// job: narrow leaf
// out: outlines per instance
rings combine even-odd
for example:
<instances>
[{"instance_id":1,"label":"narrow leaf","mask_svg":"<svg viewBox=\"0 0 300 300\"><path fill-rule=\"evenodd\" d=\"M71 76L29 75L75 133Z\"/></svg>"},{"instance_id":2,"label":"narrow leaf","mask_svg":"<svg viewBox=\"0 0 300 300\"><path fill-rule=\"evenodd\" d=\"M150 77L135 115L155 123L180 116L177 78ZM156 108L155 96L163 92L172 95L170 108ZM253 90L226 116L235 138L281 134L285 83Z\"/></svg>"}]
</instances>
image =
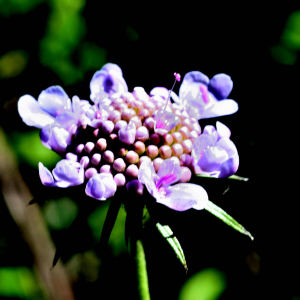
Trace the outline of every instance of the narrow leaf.
<instances>
[{"instance_id":1,"label":"narrow leaf","mask_svg":"<svg viewBox=\"0 0 300 300\"><path fill-rule=\"evenodd\" d=\"M238 180L239 181L247 181L250 179L248 178L235 175L231 175L233 176L228 177L228 179ZM199 174L195 176L199 177L212 178L217 178L217 177L209 175L203 174Z\"/></svg>"},{"instance_id":2,"label":"narrow leaf","mask_svg":"<svg viewBox=\"0 0 300 300\"><path fill-rule=\"evenodd\" d=\"M112 197L111 200L110 204L104 223L99 243L99 246L100 250L105 247L107 246L109 239L110 236L116 220L118 215L118 213L122 203L122 198L120 197Z\"/></svg>"},{"instance_id":3,"label":"narrow leaf","mask_svg":"<svg viewBox=\"0 0 300 300\"><path fill-rule=\"evenodd\" d=\"M205 209L220 219L228 225L241 233L246 235L248 236L253 240L254 238L249 231L248 231L234 219L229 215L222 209L209 200L205 208Z\"/></svg>"},{"instance_id":4,"label":"narrow leaf","mask_svg":"<svg viewBox=\"0 0 300 300\"><path fill-rule=\"evenodd\" d=\"M164 226L159 223L157 223L156 226L158 230L164 238L166 238L167 241L174 251L177 257L180 261L186 270L187 271L188 270L186 261L185 256L183 252L182 248L178 240L174 235L173 237L173 233L169 226L165 225Z\"/></svg>"}]
</instances>

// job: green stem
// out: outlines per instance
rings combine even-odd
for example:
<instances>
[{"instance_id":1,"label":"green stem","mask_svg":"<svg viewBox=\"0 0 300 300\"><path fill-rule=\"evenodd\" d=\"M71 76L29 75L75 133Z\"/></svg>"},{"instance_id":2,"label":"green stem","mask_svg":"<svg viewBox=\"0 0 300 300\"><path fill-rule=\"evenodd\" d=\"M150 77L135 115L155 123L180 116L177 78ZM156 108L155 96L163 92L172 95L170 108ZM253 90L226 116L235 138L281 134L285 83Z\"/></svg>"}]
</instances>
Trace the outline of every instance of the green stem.
<instances>
[{"instance_id":1,"label":"green stem","mask_svg":"<svg viewBox=\"0 0 300 300\"><path fill-rule=\"evenodd\" d=\"M131 255L133 256L135 263L136 266L137 284L139 299L142 300L150 300L150 297L148 283L148 278L146 264L145 255L143 245L141 240L130 237L130 243Z\"/></svg>"}]
</instances>

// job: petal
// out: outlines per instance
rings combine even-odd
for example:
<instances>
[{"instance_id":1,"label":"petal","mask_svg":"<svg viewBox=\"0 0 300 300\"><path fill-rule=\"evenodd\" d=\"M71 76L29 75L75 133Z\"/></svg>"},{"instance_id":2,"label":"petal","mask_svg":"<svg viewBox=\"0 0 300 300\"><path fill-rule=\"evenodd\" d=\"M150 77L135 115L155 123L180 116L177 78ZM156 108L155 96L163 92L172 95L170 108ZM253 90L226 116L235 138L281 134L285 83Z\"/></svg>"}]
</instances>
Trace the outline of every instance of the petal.
<instances>
[{"instance_id":1,"label":"petal","mask_svg":"<svg viewBox=\"0 0 300 300\"><path fill-rule=\"evenodd\" d=\"M51 116L41 108L39 104L32 96L28 95L24 95L19 99L18 104L18 111L24 123L29 126L34 126L40 128L44 127L45 126L54 122L54 118Z\"/></svg>"},{"instance_id":2,"label":"petal","mask_svg":"<svg viewBox=\"0 0 300 300\"><path fill-rule=\"evenodd\" d=\"M170 185L176 182L180 179L182 174L181 169L179 162L180 161L177 162L171 159L167 159L165 160L164 160L159 169L157 176L160 178L157 184L157 186L158 186L165 185L163 186Z\"/></svg>"},{"instance_id":3,"label":"petal","mask_svg":"<svg viewBox=\"0 0 300 300\"><path fill-rule=\"evenodd\" d=\"M46 186L54 186L54 179L50 171L45 167L44 166L40 161L39 163L39 174L42 184Z\"/></svg>"},{"instance_id":4,"label":"petal","mask_svg":"<svg viewBox=\"0 0 300 300\"><path fill-rule=\"evenodd\" d=\"M134 143L135 139L136 132L136 128L134 123L129 123L125 128L125 126L120 129L118 133L118 134L120 141L126 144L130 145Z\"/></svg>"},{"instance_id":5,"label":"petal","mask_svg":"<svg viewBox=\"0 0 300 300\"><path fill-rule=\"evenodd\" d=\"M161 97L166 100L168 98L169 92L166 88L162 87L157 87L153 88L150 92L150 96L154 96L157 95Z\"/></svg>"},{"instance_id":6,"label":"petal","mask_svg":"<svg viewBox=\"0 0 300 300\"><path fill-rule=\"evenodd\" d=\"M180 119L175 115L171 112L162 110L160 110L156 113L155 118L155 124L154 131L159 134L162 135L168 132L172 129L179 123Z\"/></svg>"},{"instance_id":7,"label":"petal","mask_svg":"<svg viewBox=\"0 0 300 300\"><path fill-rule=\"evenodd\" d=\"M225 138L230 138L231 132L229 128L227 126L222 123L218 121L216 123L217 132L218 132L219 139L223 138L227 137Z\"/></svg>"},{"instance_id":8,"label":"petal","mask_svg":"<svg viewBox=\"0 0 300 300\"><path fill-rule=\"evenodd\" d=\"M215 97L219 100L226 99L229 95L233 87L233 83L230 76L226 75L228 74L221 73L214 76L210 81L208 85L208 90L215 95Z\"/></svg>"},{"instance_id":9,"label":"petal","mask_svg":"<svg viewBox=\"0 0 300 300\"><path fill-rule=\"evenodd\" d=\"M49 134L50 138L47 143L49 147L54 151L60 153L64 153L71 139L70 134L67 130L58 126L51 126L50 124L49 128L50 132ZM45 136L41 135L41 138Z\"/></svg>"},{"instance_id":10,"label":"petal","mask_svg":"<svg viewBox=\"0 0 300 300\"><path fill-rule=\"evenodd\" d=\"M226 138L221 138L216 144L216 146L218 146L225 150L228 154L230 158L231 157L237 154L237 149L235 145L230 139Z\"/></svg>"},{"instance_id":11,"label":"petal","mask_svg":"<svg viewBox=\"0 0 300 300\"><path fill-rule=\"evenodd\" d=\"M107 200L103 196L105 192L105 187L103 183L101 181L99 177L100 174L95 174L94 176L90 178L86 186L85 193L89 196L98 200Z\"/></svg>"},{"instance_id":12,"label":"petal","mask_svg":"<svg viewBox=\"0 0 300 300\"><path fill-rule=\"evenodd\" d=\"M54 117L55 117L61 112L65 110L71 110L71 101L65 91L59 86L52 86L42 91L38 98L38 102L44 111L48 112L48 113Z\"/></svg>"},{"instance_id":13,"label":"petal","mask_svg":"<svg viewBox=\"0 0 300 300\"><path fill-rule=\"evenodd\" d=\"M180 87L179 94L179 96L183 101L189 94L190 98L195 98L197 94L200 94L200 84L208 85L209 81L209 78L204 74L198 71L194 71L187 73L184 77L183 81Z\"/></svg>"},{"instance_id":14,"label":"petal","mask_svg":"<svg viewBox=\"0 0 300 300\"><path fill-rule=\"evenodd\" d=\"M154 180L156 177L157 176L152 163L151 161L144 161L140 166L138 173L138 179L142 184L146 185L146 187L148 191L153 197L157 196L157 191L156 186Z\"/></svg>"},{"instance_id":15,"label":"petal","mask_svg":"<svg viewBox=\"0 0 300 300\"><path fill-rule=\"evenodd\" d=\"M223 162L225 162L229 157L226 151L220 147L210 147L204 151L203 156L199 159L198 164L203 171L208 172L218 171L220 168Z\"/></svg>"},{"instance_id":16,"label":"petal","mask_svg":"<svg viewBox=\"0 0 300 300\"><path fill-rule=\"evenodd\" d=\"M77 118L76 118L74 113L70 111L65 111L57 116L56 121L62 128L68 129L71 125L76 124L77 124Z\"/></svg>"},{"instance_id":17,"label":"petal","mask_svg":"<svg viewBox=\"0 0 300 300\"><path fill-rule=\"evenodd\" d=\"M197 162L203 154L204 150L210 147L214 146L214 141L212 137L210 135L206 134L201 134L195 141L193 145L192 156Z\"/></svg>"},{"instance_id":18,"label":"petal","mask_svg":"<svg viewBox=\"0 0 300 300\"><path fill-rule=\"evenodd\" d=\"M179 105L182 105L182 101L179 97L175 92L171 91L171 95L170 95L174 102Z\"/></svg>"},{"instance_id":19,"label":"petal","mask_svg":"<svg viewBox=\"0 0 300 300\"><path fill-rule=\"evenodd\" d=\"M164 197L162 196L157 199L156 198L157 202L167 206L173 210L182 211L192 208L199 210L204 209L208 201L208 196L206 191L202 187L195 184L181 183L182 184L177 184L173 186L169 186L165 188L166 195Z\"/></svg>"},{"instance_id":20,"label":"petal","mask_svg":"<svg viewBox=\"0 0 300 300\"><path fill-rule=\"evenodd\" d=\"M124 76L123 75L121 68L116 64L110 63L108 63L104 65L101 70L104 70L108 72L113 71L117 72L117 74L118 72L120 76Z\"/></svg>"},{"instance_id":21,"label":"petal","mask_svg":"<svg viewBox=\"0 0 300 300\"><path fill-rule=\"evenodd\" d=\"M54 170L53 171L53 175L54 177L57 181L57 186L62 187L74 186L82 184L84 181L84 172L83 165L77 162L65 159L58 162Z\"/></svg>"},{"instance_id":22,"label":"petal","mask_svg":"<svg viewBox=\"0 0 300 300\"><path fill-rule=\"evenodd\" d=\"M127 92L128 90L127 84L122 76L122 72L120 68L116 65L110 64L105 64L102 69L94 74L90 83L91 96L91 100L94 101L99 93L104 92L108 94L110 93L114 93L121 92L119 93Z\"/></svg>"},{"instance_id":23,"label":"petal","mask_svg":"<svg viewBox=\"0 0 300 300\"><path fill-rule=\"evenodd\" d=\"M220 178L225 178L230 176L236 173L237 170L239 165L239 158L238 154L237 154L232 157L231 157L221 165L220 172L218 176Z\"/></svg>"},{"instance_id":24,"label":"petal","mask_svg":"<svg viewBox=\"0 0 300 300\"><path fill-rule=\"evenodd\" d=\"M106 173L103 173L99 174L99 177L105 187L105 191L102 197L106 199L112 197L115 193L117 189L117 186L113 178L112 174Z\"/></svg>"},{"instance_id":25,"label":"petal","mask_svg":"<svg viewBox=\"0 0 300 300\"><path fill-rule=\"evenodd\" d=\"M201 115L201 119L216 117L233 114L234 113L238 111L238 105L235 101L230 99L225 99L227 100L222 100L217 102L212 106L211 106L203 112L203 115Z\"/></svg>"},{"instance_id":26,"label":"petal","mask_svg":"<svg viewBox=\"0 0 300 300\"><path fill-rule=\"evenodd\" d=\"M209 125L205 126L205 127L203 131L203 134L206 134L211 135L209 136L213 139L214 143L216 143L218 139L218 133L214 126L210 125Z\"/></svg>"}]
</instances>

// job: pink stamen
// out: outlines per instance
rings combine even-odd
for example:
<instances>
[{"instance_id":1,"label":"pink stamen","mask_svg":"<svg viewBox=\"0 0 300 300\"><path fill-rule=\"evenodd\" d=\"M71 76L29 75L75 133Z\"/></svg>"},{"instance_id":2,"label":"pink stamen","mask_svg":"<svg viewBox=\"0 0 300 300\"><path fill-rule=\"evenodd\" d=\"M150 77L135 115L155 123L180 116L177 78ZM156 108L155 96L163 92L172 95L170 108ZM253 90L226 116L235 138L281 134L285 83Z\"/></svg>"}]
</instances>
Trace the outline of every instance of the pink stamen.
<instances>
[{"instance_id":1,"label":"pink stamen","mask_svg":"<svg viewBox=\"0 0 300 300\"><path fill-rule=\"evenodd\" d=\"M165 128L166 127L162 120L158 120L156 126L156 128Z\"/></svg>"},{"instance_id":2,"label":"pink stamen","mask_svg":"<svg viewBox=\"0 0 300 300\"><path fill-rule=\"evenodd\" d=\"M180 74L178 73L174 73L174 75L177 81L180 82L181 78Z\"/></svg>"},{"instance_id":3,"label":"pink stamen","mask_svg":"<svg viewBox=\"0 0 300 300\"><path fill-rule=\"evenodd\" d=\"M101 113L102 112L98 111L96 113L96 119L101 119Z\"/></svg>"},{"instance_id":4,"label":"pink stamen","mask_svg":"<svg viewBox=\"0 0 300 300\"><path fill-rule=\"evenodd\" d=\"M206 85L202 85L201 83L200 88L200 92L202 93L202 97L205 104L209 103L208 91Z\"/></svg>"}]
</instances>

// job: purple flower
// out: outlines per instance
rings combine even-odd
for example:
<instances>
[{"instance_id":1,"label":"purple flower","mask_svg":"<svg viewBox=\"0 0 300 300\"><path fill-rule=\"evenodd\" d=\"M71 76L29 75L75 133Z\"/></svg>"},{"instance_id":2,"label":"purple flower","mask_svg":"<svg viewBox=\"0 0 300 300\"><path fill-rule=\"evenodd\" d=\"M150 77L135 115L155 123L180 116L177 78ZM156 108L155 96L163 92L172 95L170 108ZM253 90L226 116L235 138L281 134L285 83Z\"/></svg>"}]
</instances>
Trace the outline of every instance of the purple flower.
<instances>
[{"instance_id":1,"label":"purple flower","mask_svg":"<svg viewBox=\"0 0 300 300\"><path fill-rule=\"evenodd\" d=\"M118 134L120 141L126 144L130 145L134 143L136 134L136 128L135 124L130 122L127 126L121 127L121 128L118 133Z\"/></svg>"},{"instance_id":2,"label":"purple flower","mask_svg":"<svg viewBox=\"0 0 300 300\"><path fill-rule=\"evenodd\" d=\"M86 186L86 187L85 191L87 195L98 200L105 200L110 197L112 197L115 193L117 189L117 186L113 178L112 174L108 173L103 173L99 174L96 174L92 177L89 180Z\"/></svg>"},{"instance_id":3,"label":"purple flower","mask_svg":"<svg viewBox=\"0 0 300 300\"><path fill-rule=\"evenodd\" d=\"M128 88L125 80L124 80L121 68L115 64L109 63L104 65L100 71L98 71L94 74L90 83L90 87L91 93L90 97L92 101L96 103L98 102L110 94L115 93L121 93L128 92Z\"/></svg>"},{"instance_id":4,"label":"purple flower","mask_svg":"<svg viewBox=\"0 0 300 300\"><path fill-rule=\"evenodd\" d=\"M200 72L196 71L192 71L185 75L179 91L179 98L172 90L171 97L177 105L183 109L192 117L198 119L202 119L232 114L238 110L238 105L234 100L226 99L229 95L233 87L233 83L229 75L223 74L216 74L210 81L207 76ZM165 99L168 92L167 89L161 87L157 87L150 91L150 95L158 95Z\"/></svg>"},{"instance_id":5,"label":"purple flower","mask_svg":"<svg viewBox=\"0 0 300 300\"><path fill-rule=\"evenodd\" d=\"M228 177L232 175L237 171L239 164L239 158L237 150L235 145L230 139L230 132L229 128L220 122L217 122L216 125L217 129L213 126L210 125L205 127L203 132L195 141L193 147L192 155L194 159L194 168L196 174L208 174L220 178Z\"/></svg>"},{"instance_id":6,"label":"purple flower","mask_svg":"<svg viewBox=\"0 0 300 300\"><path fill-rule=\"evenodd\" d=\"M156 114L154 120L155 118L155 125L154 130L157 134L162 135L169 132L172 129L179 123L180 119L171 112L170 112L166 110L159 110Z\"/></svg>"},{"instance_id":7,"label":"purple flower","mask_svg":"<svg viewBox=\"0 0 300 300\"><path fill-rule=\"evenodd\" d=\"M199 210L204 209L208 201L208 196L205 190L200 186L194 184L182 183L171 186L171 185L179 180L182 174L178 159L174 158L164 160L157 174L155 171L151 161L146 161L141 164L138 174L138 180L145 185L149 193L155 198L157 202L167 206L172 209L179 211L183 211L192 208Z\"/></svg>"},{"instance_id":8,"label":"purple flower","mask_svg":"<svg viewBox=\"0 0 300 300\"><path fill-rule=\"evenodd\" d=\"M39 172L40 178L44 186L55 186L63 188L80 185L84 182L84 167L80 163L65 159L58 162L52 173L40 162L39 165Z\"/></svg>"}]
</instances>

